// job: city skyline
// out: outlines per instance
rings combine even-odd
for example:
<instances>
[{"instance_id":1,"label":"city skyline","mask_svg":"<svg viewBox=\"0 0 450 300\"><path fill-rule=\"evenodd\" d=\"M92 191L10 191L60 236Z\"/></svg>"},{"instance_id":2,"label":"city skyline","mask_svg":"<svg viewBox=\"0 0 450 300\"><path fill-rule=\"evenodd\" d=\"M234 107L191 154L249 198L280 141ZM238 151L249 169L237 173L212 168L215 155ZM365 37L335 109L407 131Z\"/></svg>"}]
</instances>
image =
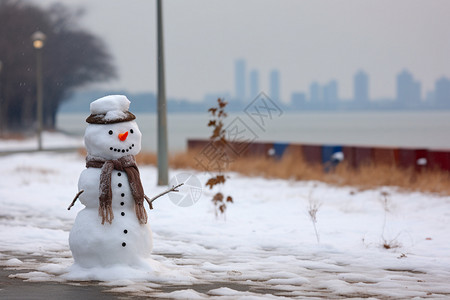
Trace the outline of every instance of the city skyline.
<instances>
[{"instance_id":1,"label":"city skyline","mask_svg":"<svg viewBox=\"0 0 450 300\"><path fill-rule=\"evenodd\" d=\"M168 112L193 112L206 111L219 98L225 99L229 104L230 111L241 111L263 92L285 109L297 111L302 110L348 111L355 110L411 110L450 109L450 79L444 76L435 81L434 88L426 93L426 97L421 97L421 82L415 78L411 72L405 69L398 72L394 80L396 85L395 96L388 98L374 99L370 94L370 74L362 69L358 69L353 76L353 94L351 98L344 99L339 96L339 82L334 79L324 82L312 81L309 86L308 91L292 91L288 101L281 101L278 96L281 84L281 73L276 69L271 70L266 76L270 91L258 90L260 83L260 73L258 69L253 67L248 70L245 59L237 59L234 64L235 68L234 76L235 88L233 94L227 91L206 93L200 101L193 101L187 98L168 98ZM68 112L73 111L77 112L85 110L91 98L96 98L109 93L127 93L127 91L112 90L108 91L98 90L91 92L76 93L72 100L64 107L63 111ZM143 112L154 112L154 108L149 107L148 104L156 101L155 91L144 93L130 94L134 104Z\"/></svg>"},{"instance_id":2,"label":"city skyline","mask_svg":"<svg viewBox=\"0 0 450 300\"><path fill-rule=\"evenodd\" d=\"M236 58L246 58L249 68L257 68L260 75L260 89L269 92L268 72L277 68L281 75L280 96L287 102L294 91L307 91L312 80L325 84L335 78L339 83L339 95L343 98L350 98L353 93L353 75L360 68L370 73L370 91L372 98L394 97L396 87L395 75L404 68L409 69L422 82L422 98L430 90L434 89L435 80L443 76L450 77L450 40L445 37L450 36L450 1L390 0L362 1L345 0L339 1L256 0L238 1L203 0L189 1L164 0L163 4L166 58L167 96L175 98L186 98L201 102L205 94L220 91L234 92L234 62ZM71 7L86 7L86 14L81 20L80 25L102 38L118 67L119 79L99 85L88 87L84 89L127 90L133 93L156 91L156 38L155 5L154 1L138 0L131 1L121 0L73 0L64 3ZM41 0L38 5L48 6L58 0Z\"/></svg>"},{"instance_id":3,"label":"city skyline","mask_svg":"<svg viewBox=\"0 0 450 300\"><path fill-rule=\"evenodd\" d=\"M359 70L354 76L354 93L353 93L355 101L360 101L358 102L366 103L370 100L369 85L369 78L368 74L364 71L363 70Z\"/></svg>"},{"instance_id":4,"label":"city skyline","mask_svg":"<svg viewBox=\"0 0 450 300\"><path fill-rule=\"evenodd\" d=\"M267 76L269 84L269 90L260 90L255 94L255 86L259 86L259 72L257 68L252 68L248 75L246 72L247 68L245 59L241 58L235 61L235 92L231 98L233 100L242 101L251 100L261 92L265 92L273 99L287 104L300 103L322 103L330 105L344 101L353 101L363 106L371 102L391 100L398 102L400 106L420 105L423 102L436 102L445 105L450 105L450 80L444 76L436 79L435 84L432 90L426 91L426 96L422 96L422 83L416 79L410 71L404 68L394 78L396 86L395 94L390 97L378 99L370 96L370 78L369 73L362 69L358 69L353 76L353 94L351 98L343 98L339 96L339 82L333 78L325 83L321 83L317 81L311 81L308 92L297 90L291 91L289 99L281 99L279 94L281 83L281 72L277 69L271 70ZM254 95L245 93L246 90L251 90ZM246 86L246 77L250 78L248 86Z\"/></svg>"}]
</instances>

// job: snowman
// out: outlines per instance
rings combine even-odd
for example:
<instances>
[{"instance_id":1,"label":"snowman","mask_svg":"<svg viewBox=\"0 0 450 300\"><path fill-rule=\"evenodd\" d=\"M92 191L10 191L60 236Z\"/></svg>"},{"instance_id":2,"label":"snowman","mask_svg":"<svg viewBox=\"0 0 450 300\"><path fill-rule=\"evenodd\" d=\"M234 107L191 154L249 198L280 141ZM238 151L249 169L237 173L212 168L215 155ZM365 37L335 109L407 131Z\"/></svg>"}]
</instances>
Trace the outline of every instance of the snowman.
<instances>
[{"instance_id":1,"label":"snowman","mask_svg":"<svg viewBox=\"0 0 450 300\"><path fill-rule=\"evenodd\" d=\"M118 95L114 95L101 98L91 103L90 108L91 115L86 119L88 125L86 129L84 138L87 151L86 168L80 175L78 183L79 194L75 197L73 204L78 197L85 208L78 213L69 236L69 244L74 260L74 265L85 269L94 268L106 268L119 265L140 268L147 266L151 269L149 262L152 246L152 232L147 220L147 215L144 205L144 200L148 200L151 208L151 203L144 193L134 156L139 153L141 146L141 133L135 121L135 117L129 110L130 101L124 96Z\"/></svg>"}]
</instances>

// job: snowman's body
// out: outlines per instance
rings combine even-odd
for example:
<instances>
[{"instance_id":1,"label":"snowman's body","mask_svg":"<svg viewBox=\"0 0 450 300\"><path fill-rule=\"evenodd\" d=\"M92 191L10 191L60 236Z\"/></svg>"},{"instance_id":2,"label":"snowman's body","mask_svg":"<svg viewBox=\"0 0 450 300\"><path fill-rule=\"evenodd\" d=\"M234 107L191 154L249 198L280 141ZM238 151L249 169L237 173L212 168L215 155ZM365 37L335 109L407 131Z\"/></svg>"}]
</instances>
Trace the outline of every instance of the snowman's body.
<instances>
[{"instance_id":1,"label":"snowman's body","mask_svg":"<svg viewBox=\"0 0 450 300\"><path fill-rule=\"evenodd\" d=\"M97 266L108 266L116 264L122 264L134 266L142 265L144 260L149 257L152 249L152 236L149 224L140 224L135 214L135 206L128 182L126 173L114 170L111 179L113 193L112 198L112 205L114 218L111 224L102 224L102 219L99 215L98 208L100 169L88 168L81 173L78 186L84 193L80 195L80 200L86 207L78 214L70 234L69 242L72 253L76 263L85 268ZM119 188L119 183L123 185Z\"/></svg>"},{"instance_id":2,"label":"snowman's body","mask_svg":"<svg viewBox=\"0 0 450 300\"><path fill-rule=\"evenodd\" d=\"M114 217L111 222L102 222L102 218L99 214L99 198L102 187L100 181L102 168L87 168L81 173L78 184L79 191L84 191L79 198L85 208L78 213L69 237L69 243L76 265L85 268L93 268L123 265L137 267L146 265L146 261L150 256L152 248L152 234L149 224L141 224L136 216L134 200L126 172L113 170L111 174L112 210ZM135 121L122 121L117 123L105 124L88 124L85 135L85 144L88 152L88 156L100 158L104 160L116 160L126 155L135 155L140 151L141 143L141 134ZM106 105L101 100L98 110L102 110ZM117 100L109 98L105 100ZM93 107L91 103L91 112ZM96 108L94 104L94 112Z\"/></svg>"}]
</instances>

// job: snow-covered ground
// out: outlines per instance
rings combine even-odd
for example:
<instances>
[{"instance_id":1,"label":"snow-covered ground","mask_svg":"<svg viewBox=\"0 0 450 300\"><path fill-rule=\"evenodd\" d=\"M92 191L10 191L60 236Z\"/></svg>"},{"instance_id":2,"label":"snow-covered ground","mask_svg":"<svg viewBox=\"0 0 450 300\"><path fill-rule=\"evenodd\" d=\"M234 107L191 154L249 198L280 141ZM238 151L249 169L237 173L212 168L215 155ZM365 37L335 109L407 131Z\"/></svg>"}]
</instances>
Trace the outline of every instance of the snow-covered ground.
<instances>
[{"instance_id":1,"label":"snow-covered ground","mask_svg":"<svg viewBox=\"0 0 450 300\"><path fill-rule=\"evenodd\" d=\"M42 134L42 145L44 149L55 148L78 148L84 146L83 137L72 136L59 132L52 132L44 131ZM30 150L34 150L38 148L38 143L37 136L31 138L0 140L0 152L5 151Z\"/></svg>"},{"instance_id":2,"label":"snow-covered ground","mask_svg":"<svg viewBox=\"0 0 450 300\"><path fill-rule=\"evenodd\" d=\"M390 188L361 191L353 187L339 188L315 182L303 182L245 177L231 172L222 192L233 196L235 203L228 205L226 220L215 218L211 199L214 191L204 190L201 198L195 205L188 207L175 206L166 195L154 203L154 210L148 212L154 235L154 258L166 271L149 275L149 280L139 281L122 280L98 283L113 291L164 298L195 299L250 299L291 297L296 298L335 298L362 297L385 298L450 298L450 197L416 193L403 193ZM73 262L68 244L68 235L77 213L83 206L78 202L69 212L67 208L77 191L78 176L84 168L84 158L76 154L34 153L12 155L0 157L2 176L0 183L0 265L10 268L12 276L30 281L53 281L80 284L65 279L67 269ZM166 189L156 186L157 169L150 166L140 166L141 176L146 194L151 197ZM308 212L310 203L320 204L317 216L318 241ZM170 177L182 172L192 172L205 184L208 174L183 170L171 170ZM385 203L382 192L389 194ZM384 242L393 248L385 250Z\"/></svg>"}]
</instances>

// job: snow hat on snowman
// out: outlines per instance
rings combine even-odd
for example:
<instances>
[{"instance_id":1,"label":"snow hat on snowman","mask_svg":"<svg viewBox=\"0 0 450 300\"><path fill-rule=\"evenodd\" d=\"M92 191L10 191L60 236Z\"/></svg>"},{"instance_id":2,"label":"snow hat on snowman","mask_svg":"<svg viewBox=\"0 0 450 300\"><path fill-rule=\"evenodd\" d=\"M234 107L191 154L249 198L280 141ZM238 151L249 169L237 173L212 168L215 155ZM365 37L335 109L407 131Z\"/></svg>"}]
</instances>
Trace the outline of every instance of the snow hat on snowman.
<instances>
[{"instance_id":1,"label":"snow hat on snowman","mask_svg":"<svg viewBox=\"0 0 450 300\"><path fill-rule=\"evenodd\" d=\"M86 122L92 124L110 124L129 121L133 120L137 117L129 111L130 102L125 95L110 95L101 98L94 101L90 104L90 111L91 115L86 119Z\"/></svg>"}]
</instances>

